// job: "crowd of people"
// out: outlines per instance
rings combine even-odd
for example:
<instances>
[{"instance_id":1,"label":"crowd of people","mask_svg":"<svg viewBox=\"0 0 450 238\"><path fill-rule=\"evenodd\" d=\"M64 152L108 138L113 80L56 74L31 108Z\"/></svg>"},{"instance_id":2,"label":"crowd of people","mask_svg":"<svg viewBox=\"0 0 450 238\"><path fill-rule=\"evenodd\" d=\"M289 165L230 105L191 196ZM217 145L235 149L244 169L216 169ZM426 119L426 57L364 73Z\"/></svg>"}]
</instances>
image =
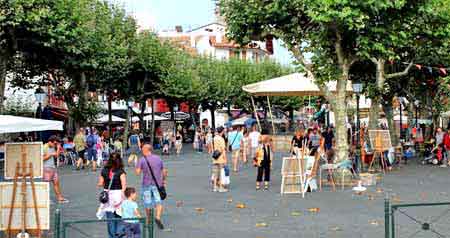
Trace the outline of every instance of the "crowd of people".
<instances>
[{"instance_id":1,"label":"crowd of people","mask_svg":"<svg viewBox=\"0 0 450 238\"><path fill-rule=\"evenodd\" d=\"M142 176L140 189L127 186L127 174L124 163L124 154L119 140L114 141L113 145L108 144L95 128L85 129L81 128L73 139L67 138L60 140L56 135L50 136L43 148L44 172L43 180L53 184L56 200L60 203L70 202L62 194L57 168L61 161L60 157L67 149L74 153L73 163L77 170L91 168L94 172L102 166L97 186L103 191L99 196L100 205L97 212L97 217L106 219L119 218L125 219L123 221L111 220L107 222L108 237L140 237L141 231L137 218L141 217L136 201L138 192L143 202L147 223L154 214L156 224L160 229L164 229L161 217L163 210L162 202L165 198L165 189L167 172L160 157L152 152L154 147L147 143L143 143L135 131L128 137L128 167L134 167L134 173L138 176ZM107 154L105 148L109 148Z\"/></svg>"},{"instance_id":2,"label":"crowd of people","mask_svg":"<svg viewBox=\"0 0 450 238\"><path fill-rule=\"evenodd\" d=\"M81 128L73 139L68 137L61 141L55 136L50 137L44 147L44 180L53 184L57 202L64 203L69 201L62 195L58 176L57 169L60 153L74 152L74 165L76 169L91 169L95 171L102 166L97 186L108 192L108 200L100 205L97 215L102 218L125 218L123 222L109 221L107 226L109 237L115 237L123 233L140 235L140 228L137 220L126 220L141 217L141 213L136 202L139 195L142 202L147 220L154 215L157 226L162 229L164 228L161 218L165 191L167 171L161 158L153 152L155 145L151 145L143 141L137 131L133 131L127 141L127 148L123 148L122 138L115 138L111 145L105 137L94 128ZM245 166L249 164L255 167L255 174L256 190L268 190L270 186L272 165L275 150L273 138L266 129L259 130L256 125L249 127L235 125L229 128L219 127L214 129L197 127L192 145L195 151L207 154L211 161L211 183L213 192L229 192L231 174L237 174ZM306 129L298 128L290 141L289 153L293 156L299 155L300 151L308 151L309 155L314 155L319 151L326 156L327 162L332 163L334 158L335 135L332 127L321 128L317 126ZM430 143L433 147L430 152L442 167L447 166L448 162L447 155L450 150L450 129L444 133L441 128L437 128ZM178 155L182 152L183 138L182 133L178 130L173 133L163 133L160 151L165 154L172 150ZM127 185L127 173L124 166L133 167L136 175L142 177L140 188L131 187Z\"/></svg>"}]
</instances>

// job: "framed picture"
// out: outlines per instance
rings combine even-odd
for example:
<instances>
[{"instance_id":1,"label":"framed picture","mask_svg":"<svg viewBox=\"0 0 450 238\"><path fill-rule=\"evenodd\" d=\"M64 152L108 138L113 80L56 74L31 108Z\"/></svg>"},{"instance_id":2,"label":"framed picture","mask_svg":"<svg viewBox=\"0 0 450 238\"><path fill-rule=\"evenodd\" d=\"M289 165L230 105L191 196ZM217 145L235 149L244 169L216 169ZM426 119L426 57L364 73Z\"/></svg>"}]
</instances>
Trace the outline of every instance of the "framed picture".
<instances>
[{"instance_id":1,"label":"framed picture","mask_svg":"<svg viewBox=\"0 0 450 238\"><path fill-rule=\"evenodd\" d=\"M5 166L4 175L5 179L13 179L15 175L17 167L18 162L22 166L22 159L25 159L25 162L28 167L31 161L33 168L33 178L42 178L43 174L43 146L42 142L27 142L25 143L5 143Z\"/></svg>"}]
</instances>

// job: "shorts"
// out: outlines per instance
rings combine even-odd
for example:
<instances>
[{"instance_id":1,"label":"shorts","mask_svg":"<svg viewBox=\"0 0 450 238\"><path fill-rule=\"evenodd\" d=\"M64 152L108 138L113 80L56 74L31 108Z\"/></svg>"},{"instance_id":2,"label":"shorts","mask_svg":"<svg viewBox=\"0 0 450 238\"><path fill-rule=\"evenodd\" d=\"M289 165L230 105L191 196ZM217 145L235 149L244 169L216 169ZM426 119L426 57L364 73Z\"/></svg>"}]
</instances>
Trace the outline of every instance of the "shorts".
<instances>
[{"instance_id":1,"label":"shorts","mask_svg":"<svg viewBox=\"0 0 450 238\"><path fill-rule=\"evenodd\" d=\"M212 167L212 175L211 175L213 179L219 179L220 177L222 165L220 164L213 164Z\"/></svg>"},{"instance_id":2,"label":"shorts","mask_svg":"<svg viewBox=\"0 0 450 238\"><path fill-rule=\"evenodd\" d=\"M232 150L232 157L235 158L239 157L241 150L239 149L235 149L237 150Z\"/></svg>"},{"instance_id":3,"label":"shorts","mask_svg":"<svg viewBox=\"0 0 450 238\"><path fill-rule=\"evenodd\" d=\"M58 174L56 168L44 168L43 171L43 180L47 182L53 182L58 180Z\"/></svg>"},{"instance_id":4,"label":"shorts","mask_svg":"<svg viewBox=\"0 0 450 238\"><path fill-rule=\"evenodd\" d=\"M93 148L88 148L87 151L87 158L85 158L89 161L96 161L97 159L97 150Z\"/></svg>"},{"instance_id":5,"label":"shorts","mask_svg":"<svg viewBox=\"0 0 450 238\"><path fill-rule=\"evenodd\" d=\"M256 152L258 148L259 147L251 147L250 150L250 158L255 158L256 156Z\"/></svg>"},{"instance_id":6,"label":"shorts","mask_svg":"<svg viewBox=\"0 0 450 238\"><path fill-rule=\"evenodd\" d=\"M81 151L77 151L77 154L79 158L85 160L85 151L87 150L79 150Z\"/></svg>"},{"instance_id":7,"label":"shorts","mask_svg":"<svg viewBox=\"0 0 450 238\"><path fill-rule=\"evenodd\" d=\"M144 205L144 208L153 208L157 205L161 205L162 203L159 192L156 186L154 185L150 185L148 186L142 186L141 193L142 200Z\"/></svg>"}]
</instances>

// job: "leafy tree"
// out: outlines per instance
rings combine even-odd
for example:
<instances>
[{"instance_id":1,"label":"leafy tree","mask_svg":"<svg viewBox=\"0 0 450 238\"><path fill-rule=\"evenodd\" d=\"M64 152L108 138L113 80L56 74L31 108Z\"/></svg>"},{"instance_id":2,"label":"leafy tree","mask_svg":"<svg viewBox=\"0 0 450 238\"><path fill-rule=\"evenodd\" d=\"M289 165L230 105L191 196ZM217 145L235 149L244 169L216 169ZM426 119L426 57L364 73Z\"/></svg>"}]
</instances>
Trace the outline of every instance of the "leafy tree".
<instances>
[{"instance_id":1,"label":"leafy tree","mask_svg":"<svg viewBox=\"0 0 450 238\"><path fill-rule=\"evenodd\" d=\"M244 2L237 0L221 0L223 13L228 23L228 29L230 37L242 43L246 43L252 40L273 36L281 39L292 53L300 65L322 88L336 115L337 153L338 160L346 159L348 150L345 125L346 109L346 88L349 77L350 68L357 60L374 59L383 59L383 63L393 55L401 55L401 48L413 39L406 31L415 32L416 27L420 26L421 22L428 22L426 17L414 19L414 14L422 14L426 16L431 16L430 12L445 12L443 11L435 11L437 7L445 4L444 0L416 1L391 0L377 1L357 1L323 0L303 1L299 0L287 1L277 0ZM323 86L323 82L337 80L337 89L335 94L330 94ZM404 25L403 18L411 20L403 31L399 31ZM312 54L311 61L307 60L308 54ZM385 74L384 70L378 70L381 74ZM407 28L414 25L413 29ZM398 76L394 74L389 77Z\"/></svg>"}]
</instances>

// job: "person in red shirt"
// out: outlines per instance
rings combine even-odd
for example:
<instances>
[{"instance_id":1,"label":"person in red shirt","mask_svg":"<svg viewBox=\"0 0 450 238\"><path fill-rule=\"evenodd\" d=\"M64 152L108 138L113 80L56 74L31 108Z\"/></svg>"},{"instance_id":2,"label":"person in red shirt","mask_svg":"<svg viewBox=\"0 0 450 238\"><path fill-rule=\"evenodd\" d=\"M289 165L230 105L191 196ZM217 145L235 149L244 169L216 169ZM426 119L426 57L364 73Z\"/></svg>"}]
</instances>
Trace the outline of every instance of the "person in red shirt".
<instances>
[{"instance_id":1,"label":"person in red shirt","mask_svg":"<svg viewBox=\"0 0 450 238\"><path fill-rule=\"evenodd\" d=\"M448 157L450 150L450 128L448 128L447 133L445 133L443 141L443 143L446 154L444 155L443 166L447 166L448 161Z\"/></svg>"}]
</instances>

